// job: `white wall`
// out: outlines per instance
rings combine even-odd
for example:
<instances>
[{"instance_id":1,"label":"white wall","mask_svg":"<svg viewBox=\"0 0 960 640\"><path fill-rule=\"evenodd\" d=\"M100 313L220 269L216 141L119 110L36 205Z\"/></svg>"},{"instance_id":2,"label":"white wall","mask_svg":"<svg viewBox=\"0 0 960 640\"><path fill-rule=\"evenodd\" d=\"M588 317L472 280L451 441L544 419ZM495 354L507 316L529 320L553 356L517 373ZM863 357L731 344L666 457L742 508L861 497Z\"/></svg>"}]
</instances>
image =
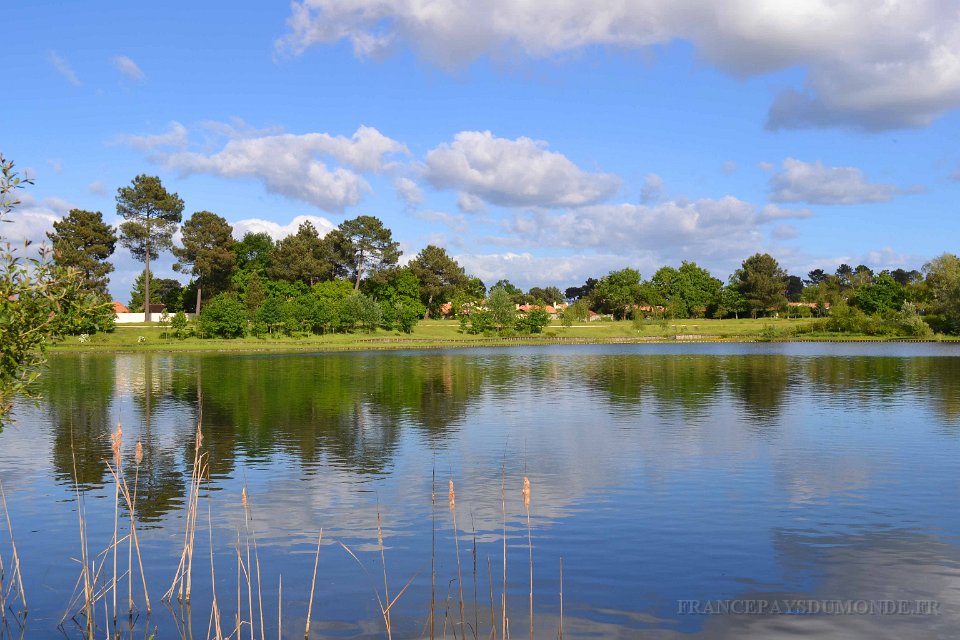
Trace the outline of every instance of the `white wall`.
<instances>
[{"instance_id":1,"label":"white wall","mask_svg":"<svg viewBox=\"0 0 960 640\"><path fill-rule=\"evenodd\" d=\"M121 313L115 314L116 318L115 322L118 324L143 323L144 321L144 312L139 312L137 313ZM159 322L162 313L152 313L150 319L153 322ZM194 320L195 314L190 313L185 314L188 320ZM169 314L171 320L174 314Z\"/></svg>"}]
</instances>

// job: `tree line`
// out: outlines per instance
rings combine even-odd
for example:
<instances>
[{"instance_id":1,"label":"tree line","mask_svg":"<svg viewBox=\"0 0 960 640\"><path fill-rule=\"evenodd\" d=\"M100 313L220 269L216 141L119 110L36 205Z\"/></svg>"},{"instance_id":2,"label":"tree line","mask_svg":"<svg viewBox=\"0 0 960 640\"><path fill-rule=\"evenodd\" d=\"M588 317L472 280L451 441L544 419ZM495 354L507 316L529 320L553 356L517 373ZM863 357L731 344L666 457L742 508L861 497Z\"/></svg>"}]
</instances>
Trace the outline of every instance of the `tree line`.
<instances>
[{"instance_id":1,"label":"tree line","mask_svg":"<svg viewBox=\"0 0 960 640\"><path fill-rule=\"evenodd\" d=\"M636 269L623 268L562 291L554 286L521 290L505 279L488 288L480 279L469 275L443 248L429 245L405 266L398 266L401 251L390 230L376 217L363 215L347 220L323 236L309 221L301 224L296 232L275 242L267 233L249 233L235 241L231 225L219 214L199 210L183 221L183 199L165 189L157 177L141 175L117 191L117 212L124 221L116 230L104 222L101 213L74 209L48 233L57 263L81 272L86 290L106 296L111 256L118 242L146 267L131 290L130 308L146 310L145 302L165 304L169 313L199 311L201 332L211 335L321 333L382 328L410 332L420 318L438 317L445 308L460 316L463 330L473 332L540 331L545 324L543 311L548 305L571 304L558 314L568 323L598 314L620 319L644 317L687 318L730 318L787 315L821 317L827 330L924 335L930 330L960 332L960 259L946 253L916 270L887 270L876 273L865 265L840 264L832 274L817 268L804 277L788 274L769 253L752 255L724 282L692 261L660 268L646 281ZM187 286L172 278L151 278L150 262L169 250L176 259L173 270L191 276ZM518 317L516 306L524 304L540 305ZM176 246L172 238L179 227L182 241Z\"/></svg>"}]
</instances>

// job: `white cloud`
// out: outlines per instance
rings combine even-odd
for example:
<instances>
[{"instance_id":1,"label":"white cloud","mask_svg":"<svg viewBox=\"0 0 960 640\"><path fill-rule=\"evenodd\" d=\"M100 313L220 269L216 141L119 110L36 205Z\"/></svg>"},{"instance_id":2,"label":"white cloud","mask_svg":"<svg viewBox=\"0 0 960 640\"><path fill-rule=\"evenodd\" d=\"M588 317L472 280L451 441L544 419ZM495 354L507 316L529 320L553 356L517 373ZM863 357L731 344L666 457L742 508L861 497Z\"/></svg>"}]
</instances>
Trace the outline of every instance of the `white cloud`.
<instances>
[{"instance_id":1,"label":"white cloud","mask_svg":"<svg viewBox=\"0 0 960 640\"><path fill-rule=\"evenodd\" d=\"M786 240L795 238L800 235L800 231L794 226L786 224L779 224L771 231L771 235L774 239L781 240Z\"/></svg>"},{"instance_id":2,"label":"white cloud","mask_svg":"<svg viewBox=\"0 0 960 640\"><path fill-rule=\"evenodd\" d=\"M349 138L321 133L293 134L260 132L224 123L207 123L203 130L213 138L212 147L220 146L218 151L188 150L189 133L181 123L173 122L168 133L150 136L127 136L126 141L130 146L147 152L150 159L184 175L206 174L229 178L251 178L260 181L268 191L306 202L327 211L338 212L357 204L370 189L368 182L357 172L382 172L393 166L387 161L390 156L409 153L404 145L382 134L374 128L362 126ZM352 167L327 167L326 159Z\"/></svg>"},{"instance_id":3,"label":"white cloud","mask_svg":"<svg viewBox=\"0 0 960 640\"><path fill-rule=\"evenodd\" d=\"M766 204L760 211L757 216L757 222L762 224L771 221L795 218L808 218L812 216L812 212L808 209L786 209L774 204Z\"/></svg>"},{"instance_id":4,"label":"white cloud","mask_svg":"<svg viewBox=\"0 0 960 640\"><path fill-rule=\"evenodd\" d=\"M659 266L655 257L650 254L639 257L629 257L609 254L593 255L540 256L525 252L504 252L506 253L476 254L463 253L453 256L465 268L466 272L480 278L488 287L502 279L508 279L514 284L524 289L534 286L557 286L561 288L581 284L588 277L599 277L611 271L629 266L639 268L644 275L651 274Z\"/></svg>"},{"instance_id":5,"label":"white cloud","mask_svg":"<svg viewBox=\"0 0 960 640\"><path fill-rule=\"evenodd\" d=\"M546 207L579 206L602 201L615 193L619 187L620 179L611 174L585 172L561 154L547 150L547 143L524 137L513 140L495 137L490 131L464 131L457 134L452 143L444 143L429 152L426 157L425 178L437 188L457 189L490 203L503 206L541 206Z\"/></svg>"},{"instance_id":6,"label":"white cloud","mask_svg":"<svg viewBox=\"0 0 960 640\"><path fill-rule=\"evenodd\" d=\"M571 2L544 4L536 0L492 0L480 3L463 0L301 0L292 4L288 33L277 41L277 50L298 54L314 45L349 40L357 57L381 57L400 47L412 47L426 59L447 69L462 66L484 55L547 57L603 45L636 50L680 40L692 43L702 58L737 77L750 76L791 68L806 69L803 90L787 89L777 96L767 118L770 128L842 125L870 129L922 126L960 105L960 14L951 0L810 0L790 3L779 0L660 0Z\"/></svg>"},{"instance_id":7,"label":"white cloud","mask_svg":"<svg viewBox=\"0 0 960 640\"><path fill-rule=\"evenodd\" d=\"M446 226L459 235L465 235L469 230L466 217L462 214L452 214L440 211L425 211L417 214L417 218L426 222L430 222L442 224ZM427 244L434 244L432 241Z\"/></svg>"},{"instance_id":8,"label":"white cloud","mask_svg":"<svg viewBox=\"0 0 960 640\"><path fill-rule=\"evenodd\" d=\"M650 173L645 178L640 194L640 203L647 204L654 202L659 199L661 193L664 185L663 179L658 174Z\"/></svg>"},{"instance_id":9,"label":"white cloud","mask_svg":"<svg viewBox=\"0 0 960 640\"><path fill-rule=\"evenodd\" d=\"M0 238L4 243L9 242L16 248L22 248L24 241L31 243L36 247L44 244L50 245L45 233L53 231L53 223L61 219L69 210L71 206L67 201L56 197L50 197L38 202L29 194L17 194L21 203L15 207L11 213L5 216L0 224Z\"/></svg>"},{"instance_id":10,"label":"white cloud","mask_svg":"<svg viewBox=\"0 0 960 640\"><path fill-rule=\"evenodd\" d=\"M461 192L458 196L457 205L460 210L465 213L482 213L486 208L484 202L478 197L468 193Z\"/></svg>"},{"instance_id":11,"label":"white cloud","mask_svg":"<svg viewBox=\"0 0 960 640\"><path fill-rule=\"evenodd\" d=\"M107 192L107 188L105 184L101 181L95 181L88 184L87 188L89 192L95 195L105 195Z\"/></svg>"},{"instance_id":12,"label":"white cloud","mask_svg":"<svg viewBox=\"0 0 960 640\"><path fill-rule=\"evenodd\" d=\"M135 81L140 82L144 81L146 77L144 73L136 63L130 57L119 55L113 58L114 67L122 74L128 78Z\"/></svg>"},{"instance_id":13,"label":"white cloud","mask_svg":"<svg viewBox=\"0 0 960 640\"><path fill-rule=\"evenodd\" d=\"M886 202L893 198L899 191L895 185L868 182L862 171L854 167L827 167L820 161L808 163L788 157L783 162L783 169L770 177L770 199L777 202L800 202L814 204L852 204Z\"/></svg>"},{"instance_id":14,"label":"white cloud","mask_svg":"<svg viewBox=\"0 0 960 640\"><path fill-rule=\"evenodd\" d=\"M72 86L80 86L81 84L80 80L64 58L59 55L54 51L50 51L48 56L51 63L59 74L60 73Z\"/></svg>"},{"instance_id":15,"label":"white cloud","mask_svg":"<svg viewBox=\"0 0 960 640\"><path fill-rule=\"evenodd\" d=\"M398 177L393 182L395 188L398 196L406 203L408 207L415 207L423 201L423 193L417 182L405 177Z\"/></svg>"},{"instance_id":16,"label":"white cloud","mask_svg":"<svg viewBox=\"0 0 960 640\"><path fill-rule=\"evenodd\" d=\"M257 218L243 219L232 223L234 238L241 239L247 233L260 233L265 232L276 241L296 233L302 223L309 222L316 228L320 236L324 236L336 227L331 221L325 218L311 215L300 215L295 217L288 223L284 225L271 221Z\"/></svg>"}]
</instances>

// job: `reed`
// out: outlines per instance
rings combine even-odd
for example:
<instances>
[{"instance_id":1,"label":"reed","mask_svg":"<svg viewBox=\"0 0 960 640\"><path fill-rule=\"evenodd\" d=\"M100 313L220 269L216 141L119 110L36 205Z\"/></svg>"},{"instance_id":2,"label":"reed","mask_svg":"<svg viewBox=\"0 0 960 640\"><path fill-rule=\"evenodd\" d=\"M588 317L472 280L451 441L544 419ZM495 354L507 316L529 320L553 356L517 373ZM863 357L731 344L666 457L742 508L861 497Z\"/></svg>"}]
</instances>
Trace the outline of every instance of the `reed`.
<instances>
[{"instance_id":1,"label":"reed","mask_svg":"<svg viewBox=\"0 0 960 640\"><path fill-rule=\"evenodd\" d=\"M323 530L321 526L319 534L315 559L315 562L311 584L310 595L304 636L305 640L309 639L309 633L315 589L316 579L318 568L320 551L323 535Z\"/></svg>"},{"instance_id":2,"label":"reed","mask_svg":"<svg viewBox=\"0 0 960 640\"><path fill-rule=\"evenodd\" d=\"M202 418L198 422L195 437L194 457L191 469L191 481L189 489L183 547L180 560L170 587L162 599L169 602L176 595L179 602L189 602L192 588L192 569L196 529L199 506L199 497L201 481L207 474L207 453L201 451L203 441Z\"/></svg>"},{"instance_id":3,"label":"reed","mask_svg":"<svg viewBox=\"0 0 960 640\"><path fill-rule=\"evenodd\" d=\"M457 566L457 579L459 591L459 606L461 635L465 637L465 631L466 627L465 620L464 601L459 543L459 539L456 512L456 499L455 488L453 479L449 479L449 487L448 496L450 508L452 515Z\"/></svg>"},{"instance_id":4,"label":"reed","mask_svg":"<svg viewBox=\"0 0 960 640\"><path fill-rule=\"evenodd\" d=\"M529 478L524 476L523 481L522 496L526 515L528 539L529 561L529 624L530 640L533 640L534 630L533 597L533 563L532 540L530 514L531 488Z\"/></svg>"},{"instance_id":5,"label":"reed","mask_svg":"<svg viewBox=\"0 0 960 640\"><path fill-rule=\"evenodd\" d=\"M5 613L7 609L7 601L12 597L19 597L21 604L21 610L19 614L14 613L14 617L20 625L28 612L25 590L23 585L20 560L17 548L10 515L7 507L7 503L3 486L0 481L0 497L11 545L12 576L6 590L3 585L4 571L2 560L2 554L0 554L0 608L0 619L5 620Z\"/></svg>"}]
</instances>

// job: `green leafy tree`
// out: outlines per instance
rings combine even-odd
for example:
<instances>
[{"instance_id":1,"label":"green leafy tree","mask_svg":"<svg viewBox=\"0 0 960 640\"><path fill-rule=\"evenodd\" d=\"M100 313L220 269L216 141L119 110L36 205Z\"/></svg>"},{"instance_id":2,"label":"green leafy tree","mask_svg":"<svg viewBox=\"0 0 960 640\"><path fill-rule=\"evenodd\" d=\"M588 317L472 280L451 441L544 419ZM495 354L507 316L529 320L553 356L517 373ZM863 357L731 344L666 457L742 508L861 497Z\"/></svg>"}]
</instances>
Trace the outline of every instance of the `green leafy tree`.
<instances>
[{"instance_id":1,"label":"green leafy tree","mask_svg":"<svg viewBox=\"0 0 960 640\"><path fill-rule=\"evenodd\" d=\"M430 314L437 314L441 304L452 301L459 289L463 287L468 280L463 268L452 258L448 255L445 249L434 245L428 245L410 262L409 267L412 273L417 277L420 287L421 300L425 308L424 319L429 318Z\"/></svg>"},{"instance_id":2,"label":"green leafy tree","mask_svg":"<svg viewBox=\"0 0 960 640\"><path fill-rule=\"evenodd\" d=\"M265 276L271 265L273 252L276 246L270 235L264 232L247 232L240 241L235 242L232 247L235 257L236 271L240 273L250 273L255 272Z\"/></svg>"},{"instance_id":3,"label":"green leafy tree","mask_svg":"<svg viewBox=\"0 0 960 640\"><path fill-rule=\"evenodd\" d=\"M152 281L150 304L165 304L168 311L175 312L183 309L183 286L178 280L167 278L157 278ZM130 309L138 309L144 306L146 273L142 271L137 278L131 291L129 305Z\"/></svg>"},{"instance_id":4,"label":"green leafy tree","mask_svg":"<svg viewBox=\"0 0 960 640\"><path fill-rule=\"evenodd\" d=\"M176 312L171 321L171 328L176 338L183 339L187 336L188 326L188 320L184 312L182 310Z\"/></svg>"},{"instance_id":5,"label":"green leafy tree","mask_svg":"<svg viewBox=\"0 0 960 640\"><path fill-rule=\"evenodd\" d=\"M208 211L200 211L194 213L182 226L182 247L173 247L173 253L179 261L173 265L174 270L191 274L195 277L196 291L195 313L201 313L202 290L205 286L210 294L221 292L228 288L232 271L237 257L232 249L234 243L231 226L223 217Z\"/></svg>"},{"instance_id":6,"label":"green leafy tree","mask_svg":"<svg viewBox=\"0 0 960 640\"><path fill-rule=\"evenodd\" d=\"M749 310L749 306L747 300L736 286L725 286L719 292L717 306L714 315L718 318L723 318L732 315L739 320L740 314L746 314Z\"/></svg>"},{"instance_id":7,"label":"green leafy tree","mask_svg":"<svg viewBox=\"0 0 960 640\"><path fill-rule=\"evenodd\" d=\"M746 300L750 310L754 316L761 312L766 312L784 307L787 301L785 295L787 284L787 274L771 255L758 253L748 258L742 263L742 267L736 271L733 277L734 283Z\"/></svg>"},{"instance_id":8,"label":"green leafy tree","mask_svg":"<svg viewBox=\"0 0 960 640\"><path fill-rule=\"evenodd\" d=\"M569 287L564 292L566 299L570 301L574 301L589 297L593 290L593 289L599 281L593 278L588 278L585 283L585 284L579 287Z\"/></svg>"},{"instance_id":9,"label":"green leafy tree","mask_svg":"<svg viewBox=\"0 0 960 640\"><path fill-rule=\"evenodd\" d=\"M942 314L951 332L960 332L960 258L953 254L945 253L925 264L923 269L932 305L935 311Z\"/></svg>"},{"instance_id":10,"label":"green leafy tree","mask_svg":"<svg viewBox=\"0 0 960 640\"><path fill-rule=\"evenodd\" d=\"M508 289L502 286L494 286L490 291L486 303L493 326L498 331L502 331L507 328L513 327L516 321L516 304Z\"/></svg>"},{"instance_id":11,"label":"green leafy tree","mask_svg":"<svg viewBox=\"0 0 960 640\"><path fill-rule=\"evenodd\" d=\"M114 252L117 241L115 230L104 222L101 213L72 208L64 218L53 223L53 231L46 234L52 245L54 261L60 267L77 269L82 275L84 288L90 291L99 293L104 298L108 297L109 274L115 269L108 260Z\"/></svg>"},{"instance_id":12,"label":"green leafy tree","mask_svg":"<svg viewBox=\"0 0 960 640\"><path fill-rule=\"evenodd\" d=\"M248 311L248 315L251 320L255 319L256 315L266 296L266 291L263 285L260 273L256 272L251 273L247 280L243 298Z\"/></svg>"},{"instance_id":13,"label":"green leafy tree","mask_svg":"<svg viewBox=\"0 0 960 640\"><path fill-rule=\"evenodd\" d=\"M326 235L322 240L313 224L309 221L305 221L299 225L297 233L286 237L278 242L271 256L267 272L271 278L291 282L302 282L310 286L318 282L332 278L336 272L332 256L331 244Z\"/></svg>"},{"instance_id":14,"label":"green leafy tree","mask_svg":"<svg viewBox=\"0 0 960 640\"><path fill-rule=\"evenodd\" d=\"M611 313L616 317L622 319L626 318L632 305L638 303L641 293L640 274L636 269L626 268L621 270L611 272L597 283L591 293L591 299L595 308L606 313Z\"/></svg>"},{"instance_id":15,"label":"green leafy tree","mask_svg":"<svg viewBox=\"0 0 960 640\"><path fill-rule=\"evenodd\" d=\"M383 327L389 330L395 328L410 334L418 319L424 314L424 306L421 302L420 282L410 267L386 269L367 280L367 288L370 295L380 304L383 314Z\"/></svg>"},{"instance_id":16,"label":"green leafy tree","mask_svg":"<svg viewBox=\"0 0 960 640\"><path fill-rule=\"evenodd\" d=\"M177 194L168 192L163 186L159 178L154 176L138 175L129 186L119 188L116 196L117 212L125 221L120 226L120 243L130 250L134 258L145 263L144 299L150 300L150 261L158 258L160 251L172 249L172 236L181 220L184 203ZM144 306L145 321L150 321L149 306Z\"/></svg>"},{"instance_id":17,"label":"green leafy tree","mask_svg":"<svg viewBox=\"0 0 960 640\"><path fill-rule=\"evenodd\" d=\"M518 316L516 323L517 330L524 333L537 334L542 333L543 329L550 324L550 314L541 308L534 308Z\"/></svg>"},{"instance_id":18,"label":"green leafy tree","mask_svg":"<svg viewBox=\"0 0 960 640\"><path fill-rule=\"evenodd\" d=\"M550 305L554 305L564 300L565 297L561 291L554 286L544 288L538 287L533 287L528 291L527 295L535 301L541 301Z\"/></svg>"},{"instance_id":19,"label":"green leafy tree","mask_svg":"<svg viewBox=\"0 0 960 640\"><path fill-rule=\"evenodd\" d=\"M336 252L354 284L355 290L359 290L361 281L364 276L374 274L379 271L396 265L401 254L399 243L393 240L391 231L383 225L382 221L373 216L361 215L356 218L342 222L331 236Z\"/></svg>"},{"instance_id":20,"label":"green leafy tree","mask_svg":"<svg viewBox=\"0 0 960 640\"><path fill-rule=\"evenodd\" d=\"M859 287L851 298L850 303L868 314L884 315L901 309L905 301L904 288L888 273L882 273L873 278L870 283Z\"/></svg>"},{"instance_id":21,"label":"green leafy tree","mask_svg":"<svg viewBox=\"0 0 960 640\"><path fill-rule=\"evenodd\" d=\"M237 338L245 335L247 328L247 310L234 293L223 293L212 298L200 313L198 323L203 334L208 337Z\"/></svg>"},{"instance_id":22,"label":"green leafy tree","mask_svg":"<svg viewBox=\"0 0 960 640\"><path fill-rule=\"evenodd\" d=\"M29 396L35 395L34 384L45 361L45 349L48 344L60 339L75 327L76 320L90 317L106 306L98 295L86 291L81 272L72 268L61 268L50 259L49 251L43 251L35 258L22 255L7 242L0 252L0 419L9 412L14 396L19 393ZM0 231L20 201L16 194L17 190L33 182L20 177L13 162L0 155Z\"/></svg>"}]
</instances>

